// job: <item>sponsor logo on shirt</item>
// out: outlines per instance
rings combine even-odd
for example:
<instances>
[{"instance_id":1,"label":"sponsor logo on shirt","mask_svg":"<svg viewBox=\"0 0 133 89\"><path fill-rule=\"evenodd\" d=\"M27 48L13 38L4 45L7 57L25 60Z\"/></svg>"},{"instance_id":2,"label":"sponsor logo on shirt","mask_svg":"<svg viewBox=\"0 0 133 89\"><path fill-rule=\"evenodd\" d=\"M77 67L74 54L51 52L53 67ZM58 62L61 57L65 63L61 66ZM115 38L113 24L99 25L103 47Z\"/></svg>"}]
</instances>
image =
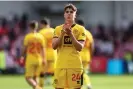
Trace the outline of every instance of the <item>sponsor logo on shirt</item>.
<instances>
[{"instance_id":1,"label":"sponsor logo on shirt","mask_svg":"<svg viewBox=\"0 0 133 89\"><path fill-rule=\"evenodd\" d=\"M72 39L68 36L64 36L64 44L72 44Z\"/></svg>"}]
</instances>

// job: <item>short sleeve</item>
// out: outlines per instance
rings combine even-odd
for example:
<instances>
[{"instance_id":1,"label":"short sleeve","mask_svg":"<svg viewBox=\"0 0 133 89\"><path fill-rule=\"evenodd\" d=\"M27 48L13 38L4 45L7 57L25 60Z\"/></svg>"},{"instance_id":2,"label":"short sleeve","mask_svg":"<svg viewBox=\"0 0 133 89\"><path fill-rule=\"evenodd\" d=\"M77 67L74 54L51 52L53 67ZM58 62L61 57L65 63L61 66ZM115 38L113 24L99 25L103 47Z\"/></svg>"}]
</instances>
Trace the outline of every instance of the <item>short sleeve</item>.
<instances>
[{"instance_id":1,"label":"short sleeve","mask_svg":"<svg viewBox=\"0 0 133 89\"><path fill-rule=\"evenodd\" d=\"M91 33L87 30L86 31L86 35L89 40L90 43L93 43L93 37Z\"/></svg>"},{"instance_id":2,"label":"short sleeve","mask_svg":"<svg viewBox=\"0 0 133 89\"><path fill-rule=\"evenodd\" d=\"M58 26L54 29L54 33L53 38L58 38L59 36L59 27Z\"/></svg>"},{"instance_id":3,"label":"short sleeve","mask_svg":"<svg viewBox=\"0 0 133 89\"><path fill-rule=\"evenodd\" d=\"M24 43L23 41L24 46L27 46L28 44L28 37L26 35L24 38Z\"/></svg>"},{"instance_id":4,"label":"short sleeve","mask_svg":"<svg viewBox=\"0 0 133 89\"><path fill-rule=\"evenodd\" d=\"M40 42L43 48L44 47L46 46L46 42L42 34L40 34Z\"/></svg>"},{"instance_id":5,"label":"short sleeve","mask_svg":"<svg viewBox=\"0 0 133 89\"><path fill-rule=\"evenodd\" d=\"M42 30L38 32L42 35L41 38L43 38L43 43L41 40L41 42L45 47L46 45L46 41L47 43L46 39L45 34L43 30Z\"/></svg>"},{"instance_id":6,"label":"short sleeve","mask_svg":"<svg viewBox=\"0 0 133 89\"><path fill-rule=\"evenodd\" d=\"M80 31L79 35L78 40L85 40L86 38L86 31L84 27L80 27L79 29Z\"/></svg>"},{"instance_id":7,"label":"short sleeve","mask_svg":"<svg viewBox=\"0 0 133 89\"><path fill-rule=\"evenodd\" d=\"M39 33L43 35L43 30L40 30Z\"/></svg>"}]
</instances>

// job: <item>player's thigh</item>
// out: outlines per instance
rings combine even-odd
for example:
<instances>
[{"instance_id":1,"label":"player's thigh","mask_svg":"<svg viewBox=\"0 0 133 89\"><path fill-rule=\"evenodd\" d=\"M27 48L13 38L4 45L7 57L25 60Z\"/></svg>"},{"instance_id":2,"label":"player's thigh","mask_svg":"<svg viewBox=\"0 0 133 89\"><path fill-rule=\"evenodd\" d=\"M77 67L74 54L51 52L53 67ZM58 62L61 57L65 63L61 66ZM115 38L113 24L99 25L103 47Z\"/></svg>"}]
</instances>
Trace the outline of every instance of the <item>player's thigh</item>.
<instances>
[{"instance_id":1,"label":"player's thigh","mask_svg":"<svg viewBox=\"0 0 133 89\"><path fill-rule=\"evenodd\" d=\"M25 71L25 76L28 77L33 77L36 72L36 68L35 65L28 63L30 64L26 64Z\"/></svg>"},{"instance_id":2,"label":"player's thigh","mask_svg":"<svg viewBox=\"0 0 133 89\"><path fill-rule=\"evenodd\" d=\"M41 64L37 64L36 68L35 72L36 70L35 75L35 76L39 76L42 72L42 71L44 68L45 67Z\"/></svg>"},{"instance_id":3,"label":"player's thigh","mask_svg":"<svg viewBox=\"0 0 133 89\"><path fill-rule=\"evenodd\" d=\"M67 74L68 84L70 88L80 88L83 84L83 69L79 69L75 68L73 69L67 69Z\"/></svg>"},{"instance_id":4,"label":"player's thigh","mask_svg":"<svg viewBox=\"0 0 133 89\"><path fill-rule=\"evenodd\" d=\"M48 63L48 67L47 72L52 73L54 72L54 61L49 61Z\"/></svg>"},{"instance_id":5,"label":"player's thigh","mask_svg":"<svg viewBox=\"0 0 133 89\"><path fill-rule=\"evenodd\" d=\"M56 88L62 88L66 87L66 69L55 69L54 74L54 79L53 86Z\"/></svg>"},{"instance_id":6,"label":"player's thigh","mask_svg":"<svg viewBox=\"0 0 133 89\"><path fill-rule=\"evenodd\" d=\"M41 65L40 67L40 71L41 73L45 73L47 70L47 66L45 65Z\"/></svg>"},{"instance_id":7,"label":"player's thigh","mask_svg":"<svg viewBox=\"0 0 133 89\"><path fill-rule=\"evenodd\" d=\"M42 65L41 67L41 71L42 73L49 72L49 69L50 71L52 66L51 62L47 61L47 65Z\"/></svg>"}]
</instances>

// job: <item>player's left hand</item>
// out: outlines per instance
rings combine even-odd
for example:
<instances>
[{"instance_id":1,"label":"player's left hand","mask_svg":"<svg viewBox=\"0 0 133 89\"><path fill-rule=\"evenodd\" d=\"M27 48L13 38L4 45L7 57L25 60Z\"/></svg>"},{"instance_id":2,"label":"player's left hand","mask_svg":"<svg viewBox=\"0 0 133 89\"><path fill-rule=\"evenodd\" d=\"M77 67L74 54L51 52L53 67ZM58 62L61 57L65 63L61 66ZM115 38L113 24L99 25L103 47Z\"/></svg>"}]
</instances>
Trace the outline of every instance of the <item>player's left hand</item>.
<instances>
[{"instance_id":1,"label":"player's left hand","mask_svg":"<svg viewBox=\"0 0 133 89\"><path fill-rule=\"evenodd\" d=\"M71 35L72 33L71 29L66 29L66 33L67 35Z\"/></svg>"}]
</instances>

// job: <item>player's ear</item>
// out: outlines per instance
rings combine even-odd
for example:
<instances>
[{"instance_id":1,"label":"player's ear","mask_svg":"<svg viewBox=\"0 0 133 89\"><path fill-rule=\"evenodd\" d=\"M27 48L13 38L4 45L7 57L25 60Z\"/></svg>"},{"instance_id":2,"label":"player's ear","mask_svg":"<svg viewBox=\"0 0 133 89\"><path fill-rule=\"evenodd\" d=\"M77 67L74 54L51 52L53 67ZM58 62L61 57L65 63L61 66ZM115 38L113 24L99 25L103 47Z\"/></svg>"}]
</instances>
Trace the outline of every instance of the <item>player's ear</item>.
<instances>
[{"instance_id":1,"label":"player's ear","mask_svg":"<svg viewBox=\"0 0 133 89\"><path fill-rule=\"evenodd\" d=\"M64 19L65 17L65 12L64 14Z\"/></svg>"},{"instance_id":2,"label":"player's ear","mask_svg":"<svg viewBox=\"0 0 133 89\"><path fill-rule=\"evenodd\" d=\"M77 15L75 12L75 20L77 16Z\"/></svg>"}]
</instances>

